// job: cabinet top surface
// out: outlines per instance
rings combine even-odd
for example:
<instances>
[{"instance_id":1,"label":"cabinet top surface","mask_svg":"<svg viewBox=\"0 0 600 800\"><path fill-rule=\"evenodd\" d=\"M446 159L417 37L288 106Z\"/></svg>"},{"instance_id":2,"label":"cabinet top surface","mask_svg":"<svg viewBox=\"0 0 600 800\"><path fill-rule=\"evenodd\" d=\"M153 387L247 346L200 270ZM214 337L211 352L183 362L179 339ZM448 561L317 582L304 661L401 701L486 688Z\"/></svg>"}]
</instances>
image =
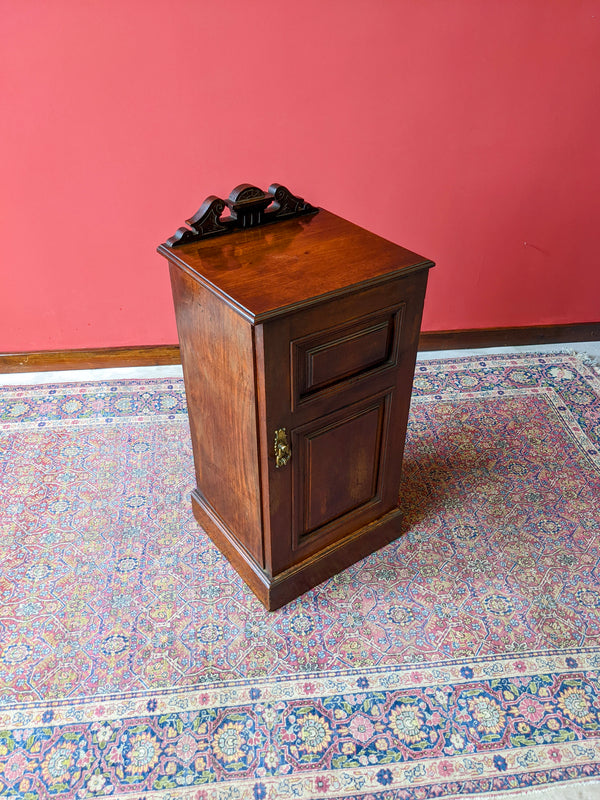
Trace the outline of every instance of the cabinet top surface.
<instances>
[{"instance_id":1,"label":"cabinet top surface","mask_svg":"<svg viewBox=\"0 0 600 800\"><path fill-rule=\"evenodd\" d=\"M253 321L258 321L311 304L320 298L341 294L355 286L374 285L414 270L434 266L432 262L325 210L318 213L207 239L171 248L161 244L158 251L172 262L183 267Z\"/></svg>"}]
</instances>

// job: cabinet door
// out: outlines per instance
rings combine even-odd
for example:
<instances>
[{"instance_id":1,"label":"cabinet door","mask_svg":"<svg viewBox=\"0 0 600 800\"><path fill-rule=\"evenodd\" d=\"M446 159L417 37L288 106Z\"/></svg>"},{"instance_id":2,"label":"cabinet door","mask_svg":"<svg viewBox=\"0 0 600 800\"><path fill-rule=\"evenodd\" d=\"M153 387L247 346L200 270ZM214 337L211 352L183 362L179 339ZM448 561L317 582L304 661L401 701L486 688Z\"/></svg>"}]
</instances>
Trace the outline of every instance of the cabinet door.
<instances>
[{"instance_id":1,"label":"cabinet door","mask_svg":"<svg viewBox=\"0 0 600 800\"><path fill-rule=\"evenodd\" d=\"M389 423L394 391L388 390L342 408L291 430L292 464L291 544L293 552L301 552L323 544L332 535L336 539L346 530L351 531L361 522L366 522L380 515L384 494L389 482L385 481L385 453L389 443ZM394 504L396 497L390 497L390 505Z\"/></svg>"},{"instance_id":2,"label":"cabinet door","mask_svg":"<svg viewBox=\"0 0 600 800\"><path fill-rule=\"evenodd\" d=\"M397 506L403 448L427 271L417 272L384 285L346 295L272 320L256 328L257 377L259 386L264 530L267 566L274 575L339 541ZM285 438L291 452L287 463L276 466L275 437Z\"/></svg>"}]
</instances>

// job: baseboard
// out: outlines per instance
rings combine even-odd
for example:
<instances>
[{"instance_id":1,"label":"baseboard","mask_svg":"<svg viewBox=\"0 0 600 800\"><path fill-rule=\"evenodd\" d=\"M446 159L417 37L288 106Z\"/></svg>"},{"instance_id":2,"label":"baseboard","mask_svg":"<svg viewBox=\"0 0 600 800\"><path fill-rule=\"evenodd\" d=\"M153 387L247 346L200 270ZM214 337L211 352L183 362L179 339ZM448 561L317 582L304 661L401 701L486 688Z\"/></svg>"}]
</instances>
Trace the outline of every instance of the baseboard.
<instances>
[{"instance_id":1,"label":"baseboard","mask_svg":"<svg viewBox=\"0 0 600 800\"><path fill-rule=\"evenodd\" d=\"M178 345L145 346L47 351L0 354L0 373L8 373L144 366L180 364L180 353ZM600 341L600 322L574 324L435 331L422 332L419 341L419 350L424 351L504 346L532 345L582 341Z\"/></svg>"},{"instance_id":2,"label":"baseboard","mask_svg":"<svg viewBox=\"0 0 600 800\"><path fill-rule=\"evenodd\" d=\"M509 346L531 345L600 340L600 322L570 324L495 328L421 332L419 342L419 350L424 351Z\"/></svg>"},{"instance_id":3,"label":"baseboard","mask_svg":"<svg viewBox=\"0 0 600 800\"><path fill-rule=\"evenodd\" d=\"M145 346L48 351L0 354L0 373L9 373L123 367L168 365L180 363L179 345L158 345L156 346Z\"/></svg>"}]
</instances>

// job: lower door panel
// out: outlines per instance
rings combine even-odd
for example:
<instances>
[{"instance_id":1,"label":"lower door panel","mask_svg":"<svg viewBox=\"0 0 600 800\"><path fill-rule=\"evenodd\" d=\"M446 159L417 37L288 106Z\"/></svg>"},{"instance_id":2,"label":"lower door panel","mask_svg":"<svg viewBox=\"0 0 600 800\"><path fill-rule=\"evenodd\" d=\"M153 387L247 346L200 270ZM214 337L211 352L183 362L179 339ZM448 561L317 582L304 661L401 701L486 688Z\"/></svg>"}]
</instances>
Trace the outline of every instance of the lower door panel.
<instances>
[{"instance_id":1,"label":"lower door panel","mask_svg":"<svg viewBox=\"0 0 600 800\"><path fill-rule=\"evenodd\" d=\"M392 391L369 398L306 424L292 432L294 457L293 462L292 547L294 551L313 551L355 530L358 524L364 524L382 514L384 467Z\"/></svg>"}]
</instances>

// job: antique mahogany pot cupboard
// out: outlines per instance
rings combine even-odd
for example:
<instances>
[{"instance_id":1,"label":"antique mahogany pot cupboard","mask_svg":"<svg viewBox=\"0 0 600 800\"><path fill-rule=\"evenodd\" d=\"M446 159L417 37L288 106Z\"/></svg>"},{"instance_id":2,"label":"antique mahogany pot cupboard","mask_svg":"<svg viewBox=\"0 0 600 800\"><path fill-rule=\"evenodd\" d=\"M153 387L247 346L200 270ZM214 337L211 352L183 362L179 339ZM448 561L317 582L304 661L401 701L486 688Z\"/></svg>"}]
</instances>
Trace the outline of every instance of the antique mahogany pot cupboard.
<instances>
[{"instance_id":1,"label":"antique mahogany pot cupboard","mask_svg":"<svg viewBox=\"0 0 600 800\"><path fill-rule=\"evenodd\" d=\"M200 524L268 610L276 609L397 537L400 533L398 501L402 459L424 296L431 262L325 210L315 208L276 183L266 191L243 183L225 200L210 195L192 218L157 250L168 258L188 403L197 486L192 493L193 512Z\"/></svg>"}]
</instances>

